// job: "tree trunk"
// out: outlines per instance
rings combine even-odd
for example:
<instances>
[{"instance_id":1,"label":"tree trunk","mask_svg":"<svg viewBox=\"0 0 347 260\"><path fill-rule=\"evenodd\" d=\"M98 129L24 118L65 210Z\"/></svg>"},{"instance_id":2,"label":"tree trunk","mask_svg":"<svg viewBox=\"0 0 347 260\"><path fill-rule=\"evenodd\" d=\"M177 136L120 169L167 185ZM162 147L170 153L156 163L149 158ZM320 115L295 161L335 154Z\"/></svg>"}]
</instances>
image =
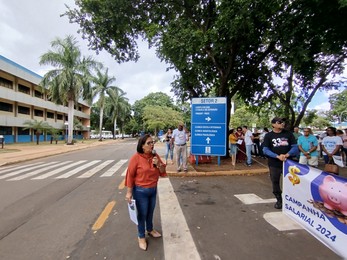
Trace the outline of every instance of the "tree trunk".
<instances>
[{"instance_id":1,"label":"tree trunk","mask_svg":"<svg viewBox=\"0 0 347 260\"><path fill-rule=\"evenodd\" d=\"M74 100L69 100L68 103L68 139L67 143L68 145L72 145L73 143L73 128L74 110Z\"/></svg>"},{"instance_id":2,"label":"tree trunk","mask_svg":"<svg viewBox=\"0 0 347 260\"><path fill-rule=\"evenodd\" d=\"M114 121L114 130L113 139L116 139L116 131L117 127L116 118Z\"/></svg>"},{"instance_id":3,"label":"tree trunk","mask_svg":"<svg viewBox=\"0 0 347 260\"><path fill-rule=\"evenodd\" d=\"M100 130L99 141L102 141L102 131L103 117L103 111L104 113L103 108L103 107L102 105L100 109L100 113L99 128Z\"/></svg>"},{"instance_id":4,"label":"tree trunk","mask_svg":"<svg viewBox=\"0 0 347 260\"><path fill-rule=\"evenodd\" d=\"M37 140L36 141L38 146L39 144L40 132L38 131L36 131L36 136Z\"/></svg>"}]
</instances>

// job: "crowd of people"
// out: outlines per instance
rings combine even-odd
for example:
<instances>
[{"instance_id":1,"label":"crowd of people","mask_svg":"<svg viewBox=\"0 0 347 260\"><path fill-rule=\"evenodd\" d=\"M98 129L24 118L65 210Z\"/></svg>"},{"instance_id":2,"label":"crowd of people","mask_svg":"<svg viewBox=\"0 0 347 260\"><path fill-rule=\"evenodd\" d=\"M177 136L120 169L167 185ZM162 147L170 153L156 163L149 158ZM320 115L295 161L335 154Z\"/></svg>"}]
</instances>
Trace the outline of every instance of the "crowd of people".
<instances>
[{"instance_id":1,"label":"crowd of people","mask_svg":"<svg viewBox=\"0 0 347 260\"><path fill-rule=\"evenodd\" d=\"M300 130L299 127L294 127L292 133L295 139L297 146L297 151L292 159L297 160L300 164L304 164L315 167L318 166L319 159L323 159L326 164L333 162L334 157L336 161L336 156L341 156L341 160L346 167L347 161L347 128L343 130L338 130L333 127L328 127L321 135L315 135L312 130L313 129L307 127ZM264 138L266 134L273 131L273 125L271 131L266 127L261 130L255 127L252 133L247 126L241 126L234 129L229 129L229 154L231 158L231 165L234 166L238 163L242 163L248 166L252 165L253 158L257 157L266 159L264 158L268 157L264 154L263 149Z\"/></svg>"},{"instance_id":2,"label":"crowd of people","mask_svg":"<svg viewBox=\"0 0 347 260\"><path fill-rule=\"evenodd\" d=\"M234 129L229 129L229 150L231 161L232 166L234 166L238 163L244 163L248 166L252 166L252 157L256 157L265 158L261 146L264 140L265 134L269 132L268 128L264 128L261 132L259 129L255 128L253 132L247 128L249 126L241 126Z\"/></svg>"},{"instance_id":3,"label":"crowd of people","mask_svg":"<svg viewBox=\"0 0 347 260\"><path fill-rule=\"evenodd\" d=\"M283 161L289 159L296 160L301 164L317 167L320 159L324 160L324 164L334 164L343 167L347 165L347 128L342 131L332 127L327 127L325 132L319 135L314 135L311 129L307 127L303 129L301 134L299 127L294 127L293 131L289 131L285 129L285 118L276 117L271 120L272 131L265 128L261 131L256 129L252 132L245 126L229 130L229 148L232 166L234 167L237 163L243 163L248 166L252 166L252 157L256 157L267 158L273 193L276 199L275 208L282 209L282 191L280 186L280 182L282 174ZM338 172L333 173L338 174Z\"/></svg>"}]
</instances>

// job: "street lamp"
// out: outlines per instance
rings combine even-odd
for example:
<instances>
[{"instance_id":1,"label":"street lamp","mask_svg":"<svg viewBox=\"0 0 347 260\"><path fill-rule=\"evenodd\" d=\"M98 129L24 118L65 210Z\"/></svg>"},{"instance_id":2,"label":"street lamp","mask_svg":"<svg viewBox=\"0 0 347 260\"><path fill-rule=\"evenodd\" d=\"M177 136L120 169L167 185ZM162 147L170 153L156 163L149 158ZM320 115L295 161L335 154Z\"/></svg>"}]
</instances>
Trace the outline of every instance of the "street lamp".
<instances>
[{"instance_id":1,"label":"street lamp","mask_svg":"<svg viewBox=\"0 0 347 260\"><path fill-rule=\"evenodd\" d=\"M66 135L66 144L68 141L68 122L65 122L64 125L65 125Z\"/></svg>"}]
</instances>

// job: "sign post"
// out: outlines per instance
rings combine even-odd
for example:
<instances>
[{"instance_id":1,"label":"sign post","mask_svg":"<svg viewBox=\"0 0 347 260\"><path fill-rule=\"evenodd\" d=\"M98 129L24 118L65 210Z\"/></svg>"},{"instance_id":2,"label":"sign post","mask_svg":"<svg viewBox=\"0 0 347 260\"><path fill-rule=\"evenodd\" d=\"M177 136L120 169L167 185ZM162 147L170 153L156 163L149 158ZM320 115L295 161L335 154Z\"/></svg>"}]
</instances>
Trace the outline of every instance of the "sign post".
<instances>
[{"instance_id":1,"label":"sign post","mask_svg":"<svg viewBox=\"0 0 347 260\"><path fill-rule=\"evenodd\" d=\"M226 156L226 132L227 106L225 97L215 97L213 98L192 98L192 105L191 122L192 126L191 133L192 131L191 144L191 153L197 157L199 155L218 156L218 165L220 165L220 156ZM198 158L196 158L196 162L198 162Z\"/></svg>"}]
</instances>

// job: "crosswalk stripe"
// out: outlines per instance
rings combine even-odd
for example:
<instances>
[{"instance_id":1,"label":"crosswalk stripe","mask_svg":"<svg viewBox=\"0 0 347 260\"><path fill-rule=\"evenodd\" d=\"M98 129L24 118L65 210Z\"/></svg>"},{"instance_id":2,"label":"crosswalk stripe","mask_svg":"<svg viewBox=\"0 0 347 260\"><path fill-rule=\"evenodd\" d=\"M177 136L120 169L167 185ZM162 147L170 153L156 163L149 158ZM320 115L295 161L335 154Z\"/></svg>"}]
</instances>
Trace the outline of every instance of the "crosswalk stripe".
<instances>
[{"instance_id":1,"label":"crosswalk stripe","mask_svg":"<svg viewBox=\"0 0 347 260\"><path fill-rule=\"evenodd\" d=\"M165 259L184 259L199 260L201 259L193 239L191 235L190 230L187 223L182 211L176 195L172 186L169 178L160 178L158 186L158 194L159 200L161 221L163 234L163 241L164 247Z\"/></svg>"},{"instance_id":2,"label":"crosswalk stripe","mask_svg":"<svg viewBox=\"0 0 347 260\"><path fill-rule=\"evenodd\" d=\"M109 177L113 175L123 164L127 162L127 159L123 159L119 161L107 171L99 177Z\"/></svg>"},{"instance_id":3,"label":"crosswalk stripe","mask_svg":"<svg viewBox=\"0 0 347 260\"><path fill-rule=\"evenodd\" d=\"M79 178L88 178L92 176L97 172L101 170L111 163L112 162L114 161L112 160L108 160L106 161L94 168L86 172L78 177Z\"/></svg>"},{"instance_id":4,"label":"crosswalk stripe","mask_svg":"<svg viewBox=\"0 0 347 260\"><path fill-rule=\"evenodd\" d=\"M121 175L122 176L124 176L122 177L126 176L126 173L128 168L126 168Z\"/></svg>"},{"instance_id":5,"label":"crosswalk stripe","mask_svg":"<svg viewBox=\"0 0 347 260\"><path fill-rule=\"evenodd\" d=\"M63 171L65 171L65 170L78 165L83 163L87 161L88 160L80 160L82 161L78 161L71 164L57 169L53 171L39 176L31 179L32 180L38 180L45 179L59 173Z\"/></svg>"},{"instance_id":6,"label":"crosswalk stripe","mask_svg":"<svg viewBox=\"0 0 347 260\"><path fill-rule=\"evenodd\" d=\"M13 172L0 176L0 179L3 179L17 175L21 173L29 171L34 169L39 168L43 166L42 164L34 166L30 167L27 167L23 169ZM50 162L46 164L45 165L45 166L57 163L58 162Z\"/></svg>"},{"instance_id":7,"label":"crosswalk stripe","mask_svg":"<svg viewBox=\"0 0 347 260\"><path fill-rule=\"evenodd\" d=\"M1 172L2 174L8 172L15 170L18 170L24 168L30 167L36 165L44 163L42 162L39 162L35 163L21 166L14 167L16 166L11 166L3 168L1 168Z\"/></svg>"},{"instance_id":8,"label":"crosswalk stripe","mask_svg":"<svg viewBox=\"0 0 347 260\"><path fill-rule=\"evenodd\" d=\"M15 181L20 180L34 176L40 173L60 166L72 162L70 161L65 161L63 162L39 169L28 173L11 179L7 180L8 181Z\"/></svg>"},{"instance_id":9,"label":"crosswalk stripe","mask_svg":"<svg viewBox=\"0 0 347 260\"><path fill-rule=\"evenodd\" d=\"M101 161L102 160L94 160L86 164L76 168L75 169L68 172L64 174L57 177L55 178L58 179L66 178L70 177L75 174L82 170L91 166Z\"/></svg>"}]
</instances>

